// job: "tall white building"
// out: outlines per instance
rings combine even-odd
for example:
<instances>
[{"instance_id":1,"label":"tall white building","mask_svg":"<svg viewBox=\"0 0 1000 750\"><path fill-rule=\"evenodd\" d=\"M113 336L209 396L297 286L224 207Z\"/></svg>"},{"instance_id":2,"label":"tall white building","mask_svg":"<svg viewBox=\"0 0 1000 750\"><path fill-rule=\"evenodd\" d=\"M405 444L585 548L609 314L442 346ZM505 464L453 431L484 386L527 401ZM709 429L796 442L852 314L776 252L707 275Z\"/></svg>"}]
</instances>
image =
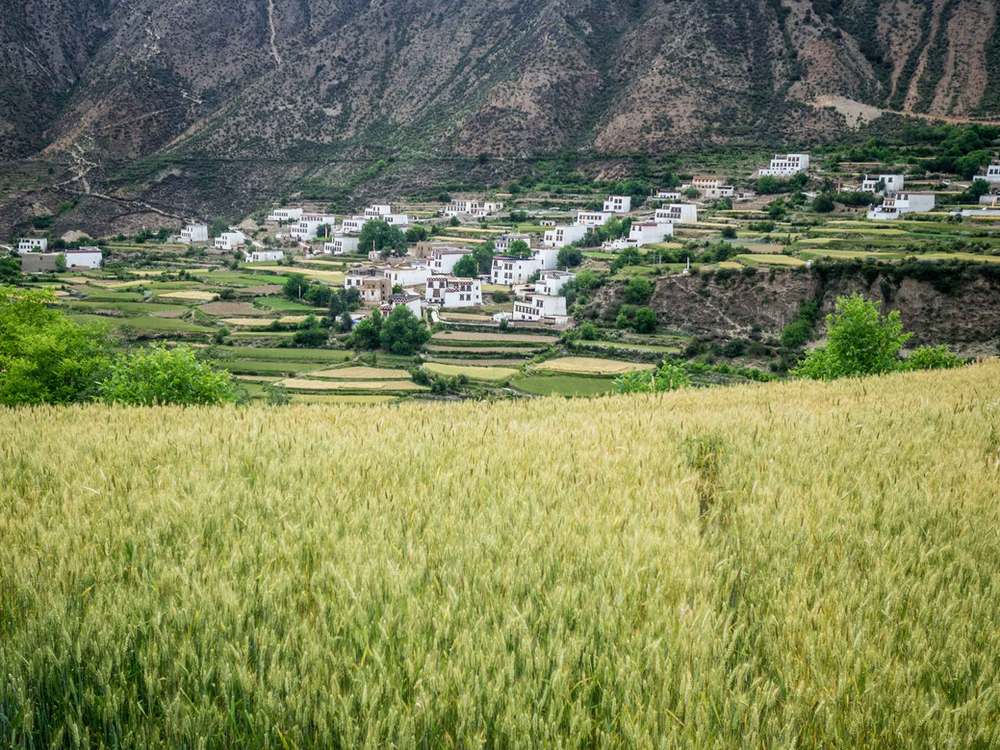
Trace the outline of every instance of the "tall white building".
<instances>
[{"instance_id":1,"label":"tall white building","mask_svg":"<svg viewBox=\"0 0 1000 750\"><path fill-rule=\"evenodd\" d=\"M621 214L630 212L632 200L630 196L615 196L613 195L608 197L604 204L603 211L609 213Z\"/></svg>"},{"instance_id":2,"label":"tall white building","mask_svg":"<svg viewBox=\"0 0 1000 750\"><path fill-rule=\"evenodd\" d=\"M566 298L562 296L542 294L537 292L533 292L526 295L524 299L515 301L513 309L513 320L537 322L547 318L559 325L564 325L568 320L566 302Z\"/></svg>"},{"instance_id":3,"label":"tall white building","mask_svg":"<svg viewBox=\"0 0 1000 750\"><path fill-rule=\"evenodd\" d=\"M293 238L301 242L306 242L317 238L319 228L325 225L329 226L332 230L335 224L335 216L323 214L304 214L295 225L293 225L290 231Z\"/></svg>"},{"instance_id":4,"label":"tall white building","mask_svg":"<svg viewBox=\"0 0 1000 750\"><path fill-rule=\"evenodd\" d=\"M95 269L100 268L103 258L103 253L101 249L97 247L81 247L77 250L70 250L64 251L67 268L80 268Z\"/></svg>"},{"instance_id":5,"label":"tall white building","mask_svg":"<svg viewBox=\"0 0 1000 750\"><path fill-rule=\"evenodd\" d=\"M894 193L903 189L904 185L904 175L900 174L882 174L884 175L870 176L866 175L861 187L862 192L880 193Z\"/></svg>"},{"instance_id":6,"label":"tall white building","mask_svg":"<svg viewBox=\"0 0 1000 750\"><path fill-rule=\"evenodd\" d=\"M989 182L995 184L1000 182L1000 164L992 164L988 166L985 179Z\"/></svg>"},{"instance_id":7,"label":"tall white building","mask_svg":"<svg viewBox=\"0 0 1000 750\"><path fill-rule=\"evenodd\" d=\"M772 160L769 168L759 170L759 176L790 177L801 172L805 172L808 168L810 163L810 156L807 154L788 154L786 155L776 155Z\"/></svg>"},{"instance_id":8,"label":"tall white building","mask_svg":"<svg viewBox=\"0 0 1000 750\"><path fill-rule=\"evenodd\" d=\"M587 231L587 227L578 225L570 225L566 226L558 226L545 232L543 242L544 247L551 248L561 248L572 243L584 238Z\"/></svg>"},{"instance_id":9,"label":"tall white building","mask_svg":"<svg viewBox=\"0 0 1000 750\"><path fill-rule=\"evenodd\" d=\"M235 232L227 232L219 235L216 239L214 245L215 248L228 251L232 251L246 243L246 236L241 232L237 231Z\"/></svg>"},{"instance_id":10,"label":"tall white building","mask_svg":"<svg viewBox=\"0 0 1000 750\"><path fill-rule=\"evenodd\" d=\"M482 283L479 279L459 278L442 275L432 275L427 278L425 290L425 299L427 303L448 307L468 307L482 305Z\"/></svg>"},{"instance_id":11,"label":"tall white building","mask_svg":"<svg viewBox=\"0 0 1000 750\"><path fill-rule=\"evenodd\" d=\"M471 251L466 249L454 248L445 247L447 248L437 248L432 251L428 265L430 270L433 275L442 276L449 276L453 271L458 262L466 255L471 255Z\"/></svg>"},{"instance_id":12,"label":"tall white building","mask_svg":"<svg viewBox=\"0 0 1000 750\"><path fill-rule=\"evenodd\" d=\"M613 215L613 213L592 211L579 211L576 216L576 225L588 228L592 228L605 225Z\"/></svg>"},{"instance_id":13,"label":"tall white building","mask_svg":"<svg viewBox=\"0 0 1000 750\"><path fill-rule=\"evenodd\" d=\"M194 242L208 242L208 226L203 224L197 224L188 226L181 230L179 241L184 244L190 244Z\"/></svg>"},{"instance_id":14,"label":"tall white building","mask_svg":"<svg viewBox=\"0 0 1000 750\"><path fill-rule=\"evenodd\" d=\"M271 214L265 219L268 221L283 223L291 223L298 222L302 217L304 213L304 209L300 208L278 208L273 210Z\"/></svg>"},{"instance_id":15,"label":"tall white building","mask_svg":"<svg viewBox=\"0 0 1000 750\"><path fill-rule=\"evenodd\" d=\"M341 255L352 254L358 252L359 241L359 237L347 237L340 235L335 235L332 239L324 244L324 253L334 255Z\"/></svg>"},{"instance_id":16,"label":"tall white building","mask_svg":"<svg viewBox=\"0 0 1000 750\"><path fill-rule=\"evenodd\" d=\"M48 244L48 240L44 238L23 238L19 240L17 251L20 254L25 254L31 252L45 252Z\"/></svg>"},{"instance_id":17,"label":"tall white building","mask_svg":"<svg viewBox=\"0 0 1000 750\"><path fill-rule=\"evenodd\" d=\"M657 223L697 223L698 219L697 206L692 204L672 204L656 210L654 217Z\"/></svg>"}]
</instances>

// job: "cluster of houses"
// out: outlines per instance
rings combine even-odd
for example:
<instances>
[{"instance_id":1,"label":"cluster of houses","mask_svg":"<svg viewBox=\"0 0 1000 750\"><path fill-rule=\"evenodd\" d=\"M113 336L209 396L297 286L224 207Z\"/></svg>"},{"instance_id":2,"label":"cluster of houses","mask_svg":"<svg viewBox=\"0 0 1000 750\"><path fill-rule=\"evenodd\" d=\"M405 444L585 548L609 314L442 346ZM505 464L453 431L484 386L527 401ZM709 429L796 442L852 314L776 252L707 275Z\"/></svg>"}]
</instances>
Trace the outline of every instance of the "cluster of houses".
<instances>
[{"instance_id":1,"label":"cluster of houses","mask_svg":"<svg viewBox=\"0 0 1000 750\"><path fill-rule=\"evenodd\" d=\"M469 247L433 242L420 242L413 257L357 265L349 269L345 276L344 289L356 289L363 304L389 314L396 306L405 305L419 316L426 307L447 308L477 307L483 304L483 284L491 284L509 289L516 299L513 313L498 313L496 319L564 325L569 322L565 297L560 294L562 287L575 275L557 269L557 248L535 248L529 256L497 255L492 258L491 273L468 278L455 276L454 271L459 262L474 253ZM507 247L522 236L512 234L501 237L498 245Z\"/></svg>"},{"instance_id":2,"label":"cluster of houses","mask_svg":"<svg viewBox=\"0 0 1000 750\"><path fill-rule=\"evenodd\" d=\"M58 260L61 256L65 260L66 268L83 270L100 268L103 262L103 252L99 247L89 246L81 246L80 248L48 252L48 240L43 238L23 238L18 241L17 251L21 264L21 271L25 274L39 274L57 271Z\"/></svg>"}]
</instances>

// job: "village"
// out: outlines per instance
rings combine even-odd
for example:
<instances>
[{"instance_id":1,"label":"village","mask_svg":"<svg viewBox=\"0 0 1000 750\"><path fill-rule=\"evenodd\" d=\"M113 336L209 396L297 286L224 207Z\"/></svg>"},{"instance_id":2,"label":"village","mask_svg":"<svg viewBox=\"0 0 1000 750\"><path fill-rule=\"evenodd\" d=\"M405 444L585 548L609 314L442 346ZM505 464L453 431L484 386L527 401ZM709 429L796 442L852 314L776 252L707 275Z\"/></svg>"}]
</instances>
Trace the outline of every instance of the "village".
<instances>
[{"instance_id":1,"label":"village","mask_svg":"<svg viewBox=\"0 0 1000 750\"><path fill-rule=\"evenodd\" d=\"M142 231L139 236L68 240L40 231L28 232L9 247L27 283L55 290L58 306L78 322L100 322L144 341L214 341L231 360L226 366L259 398L279 385L308 400L408 398L443 381L452 392L594 395L610 391L617 373L650 367L664 357L683 358L710 382L768 379L791 368L809 339L784 341L781 327L795 323L797 301L738 327L697 323L697 307L716 308L714 288L724 293L735 273L745 279L809 269L816 263L996 263L1000 163L987 163L972 180L950 175L914 177L911 170L878 170L878 163L859 163L834 171L806 153L779 154L734 178L731 171L697 173L640 191L634 181L618 181L605 194L556 192L530 187L439 195L434 199L399 196L344 213L314 200L284 199L235 222L216 219ZM378 327L399 308L427 329L430 341L396 350L351 333ZM374 348L381 363L401 370L406 383L377 367L371 380L349 365L332 378L351 381L331 384L309 372L353 362ZM680 307L663 280L690 276L697 294ZM412 362L400 350L420 353Z\"/></svg>"}]
</instances>

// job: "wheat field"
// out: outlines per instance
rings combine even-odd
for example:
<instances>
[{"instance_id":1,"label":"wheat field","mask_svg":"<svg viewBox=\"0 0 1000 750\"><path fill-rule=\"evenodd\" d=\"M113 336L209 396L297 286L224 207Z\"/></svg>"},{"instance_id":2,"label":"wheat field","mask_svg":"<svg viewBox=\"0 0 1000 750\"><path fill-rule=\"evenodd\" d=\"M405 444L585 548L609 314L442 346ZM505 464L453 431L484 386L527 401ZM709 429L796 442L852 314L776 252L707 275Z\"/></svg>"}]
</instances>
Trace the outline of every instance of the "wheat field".
<instances>
[{"instance_id":1,"label":"wheat field","mask_svg":"<svg viewBox=\"0 0 1000 750\"><path fill-rule=\"evenodd\" d=\"M992 748L1000 744L1000 509L1000 364L828 384L799 382L579 401L232 408L36 408L0 412L0 746L118 748Z\"/></svg>"}]
</instances>

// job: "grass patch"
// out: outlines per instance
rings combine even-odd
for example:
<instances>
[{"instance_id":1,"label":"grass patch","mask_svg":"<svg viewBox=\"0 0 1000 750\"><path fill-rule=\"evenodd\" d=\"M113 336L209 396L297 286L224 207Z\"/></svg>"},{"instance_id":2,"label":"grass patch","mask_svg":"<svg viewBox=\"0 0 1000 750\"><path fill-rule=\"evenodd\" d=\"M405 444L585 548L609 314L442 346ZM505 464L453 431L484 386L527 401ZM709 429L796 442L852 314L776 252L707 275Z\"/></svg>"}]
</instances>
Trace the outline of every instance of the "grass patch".
<instances>
[{"instance_id":1,"label":"grass patch","mask_svg":"<svg viewBox=\"0 0 1000 750\"><path fill-rule=\"evenodd\" d=\"M439 362L427 362L424 366L427 371L439 376L452 377L464 375L471 380L482 381L501 381L518 375L518 370L510 368L443 364Z\"/></svg>"}]
</instances>

